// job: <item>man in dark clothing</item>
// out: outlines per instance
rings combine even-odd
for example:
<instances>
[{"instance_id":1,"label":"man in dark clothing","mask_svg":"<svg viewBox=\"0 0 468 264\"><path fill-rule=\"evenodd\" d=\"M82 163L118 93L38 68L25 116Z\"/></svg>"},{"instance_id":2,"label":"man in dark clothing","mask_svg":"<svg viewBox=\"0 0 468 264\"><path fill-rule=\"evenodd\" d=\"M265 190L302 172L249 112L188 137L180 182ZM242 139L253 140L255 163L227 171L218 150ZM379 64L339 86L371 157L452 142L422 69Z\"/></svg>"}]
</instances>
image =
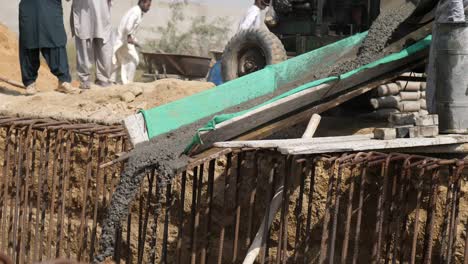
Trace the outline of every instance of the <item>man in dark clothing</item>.
<instances>
[{"instance_id":1,"label":"man in dark clothing","mask_svg":"<svg viewBox=\"0 0 468 264\"><path fill-rule=\"evenodd\" d=\"M32 94L36 93L35 83L38 76L38 72L40 65L40 61L39 54L42 53L52 73L58 78L59 82L57 91L61 92L74 94L79 93L79 89L72 87L70 83L71 79L68 63L66 48L67 37L65 31L63 20L63 13L61 0L20 0L19 9L20 55L20 61L23 84L27 87L26 94Z\"/></svg>"}]
</instances>

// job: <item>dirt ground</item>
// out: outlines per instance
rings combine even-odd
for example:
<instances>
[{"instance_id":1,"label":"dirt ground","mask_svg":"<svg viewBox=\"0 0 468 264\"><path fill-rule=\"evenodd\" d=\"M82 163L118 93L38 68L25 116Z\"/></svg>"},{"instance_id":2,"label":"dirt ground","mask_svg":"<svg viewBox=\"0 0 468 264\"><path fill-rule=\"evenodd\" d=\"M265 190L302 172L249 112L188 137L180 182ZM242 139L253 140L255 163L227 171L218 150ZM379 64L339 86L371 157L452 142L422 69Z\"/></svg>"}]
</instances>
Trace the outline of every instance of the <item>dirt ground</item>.
<instances>
[{"instance_id":1,"label":"dirt ground","mask_svg":"<svg viewBox=\"0 0 468 264\"><path fill-rule=\"evenodd\" d=\"M127 85L119 85L103 88L95 86L78 95L67 95L52 91L41 92L33 96L24 96L16 90L10 90L6 93L0 91L0 114L12 116L42 117L49 117L57 119L63 119L71 121L86 122L92 122L106 124L113 124L120 123L122 119L137 112L139 109L149 109L205 90L214 87L212 83L192 81L185 81L173 79L166 79L148 83L135 83ZM129 92L133 95L134 99L130 101L121 97Z\"/></svg>"},{"instance_id":2,"label":"dirt ground","mask_svg":"<svg viewBox=\"0 0 468 264\"><path fill-rule=\"evenodd\" d=\"M117 85L105 88L95 86L79 95L65 95L54 91L57 87L57 79L49 71L46 64L42 62L37 83L38 94L31 96L24 96L25 90L0 81L0 115L36 117L47 117L82 122L93 122L105 124L111 124L120 123L122 119L142 109L148 109L215 87L212 83L171 79L161 80L150 83L136 83L128 85ZM6 27L0 23L0 77L21 83L21 74L19 60L19 46L17 36ZM76 80L72 85L77 86ZM129 99L128 91L132 94Z\"/></svg>"}]
</instances>

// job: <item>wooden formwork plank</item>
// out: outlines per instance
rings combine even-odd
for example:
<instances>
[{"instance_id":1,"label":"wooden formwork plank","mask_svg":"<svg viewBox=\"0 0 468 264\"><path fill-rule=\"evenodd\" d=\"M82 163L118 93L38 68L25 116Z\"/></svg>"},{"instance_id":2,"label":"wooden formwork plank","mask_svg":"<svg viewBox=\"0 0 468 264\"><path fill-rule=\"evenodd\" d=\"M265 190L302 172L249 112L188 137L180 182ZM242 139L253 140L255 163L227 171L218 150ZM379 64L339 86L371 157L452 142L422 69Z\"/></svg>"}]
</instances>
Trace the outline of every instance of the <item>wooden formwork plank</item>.
<instances>
[{"instance_id":1,"label":"wooden formwork plank","mask_svg":"<svg viewBox=\"0 0 468 264\"><path fill-rule=\"evenodd\" d=\"M407 138L388 140L369 140L346 142L331 143L311 144L306 144L302 146L284 147L279 147L278 150L284 154L299 155L323 153L344 152L370 151L375 150L383 150L408 149L418 147L448 145L468 143L468 136L460 135L447 135L445 136L440 136L433 138Z\"/></svg>"}]
</instances>

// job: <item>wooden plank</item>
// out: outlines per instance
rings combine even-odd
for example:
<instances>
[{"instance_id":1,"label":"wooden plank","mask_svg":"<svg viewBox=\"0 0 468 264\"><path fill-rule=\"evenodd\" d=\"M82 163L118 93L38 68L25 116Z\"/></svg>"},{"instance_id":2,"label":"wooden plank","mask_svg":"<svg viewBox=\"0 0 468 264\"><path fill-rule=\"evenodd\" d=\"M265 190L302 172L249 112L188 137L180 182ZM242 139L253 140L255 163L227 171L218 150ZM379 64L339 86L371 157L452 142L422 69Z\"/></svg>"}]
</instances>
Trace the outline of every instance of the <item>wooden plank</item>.
<instances>
[{"instance_id":1,"label":"wooden plank","mask_svg":"<svg viewBox=\"0 0 468 264\"><path fill-rule=\"evenodd\" d=\"M200 135L204 145L199 149L202 150L212 146L216 142L228 140L254 129L261 125L277 119L296 111L302 111L306 108L309 108L321 103L330 103L334 104L333 96L352 88L357 88L361 85L364 85L374 79L389 77L394 78L403 72L408 70L408 66L418 64L427 57L428 51L424 50L404 59L390 63L381 65L371 69L365 70L347 79L338 81L331 85L322 85L314 89L309 89L289 97L284 98L278 101L246 114L238 117L234 120L223 124L219 124L215 130L209 131ZM367 87L371 89L376 87L382 82L374 82L372 87ZM333 106L337 106L345 101L339 101ZM355 97L346 97L346 101ZM313 112L312 114L321 112Z\"/></svg>"},{"instance_id":2,"label":"wooden plank","mask_svg":"<svg viewBox=\"0 0 468 264\"><path fill-rule=\"evenodd\" d=\"M316 132L321 120L321 116L317 114L313 114L307 126L305 131L302 136L302 138L313 138Z\"/></svg>"},{"instance_id":3,"label":"wooden plank","mask_svg":"<svg viewBox=\"0 0 468 264\"><path fill-rule=\"evenodd\" d=\"M295 103L303 103L305 97L309 98L308 95L313 94L314 97L318 98L322 95L326 93L333 83L329 84L323 84L316 87L312 89L305 90L279 100L270 104L261 107L251 111L243 115L235 117L231 119L224 122L220 123L215 126L215 129L225 129L225 128L229 129L230 126L235 125L239 125L239 122L244 122L247 118L270 111L271 109L275 108L284 104ZM207 134L210 132L206 132L202 134Z\"/></svg>"},{"instance_id":4,"label":"wooden plank","mask_svg":"<svg viewBox=\"0 0 468 264\"><path fill-rule=\"evenodd\" d=\"M441 136L434 138L417 138L385 140L373 140L355 141L344 144L342 142L338 143L322 144L310 144L301 146L285 147L277 148L282 154L295 155L315 154L324 153L345 152L350 151L354 152L359 151L384 150L397 149L404 149L409 148L429 146L446 145L464 143L468 143L468 136L459 135L455 136L451 135L452 136Z\"/></svg>"},{"instance_id":5,"label":"wooden plank","mask_svg":"<svg viewBox=\"0 0 468 264\"><path fill-rule=\"evenodd\" d=\"M363 135L358 135L335 137L328 137L306 138L291 139L269 140L262 140L240 141L236 141L218 142L214 144L215 147L224 148L233 148L231 149L240 148L272 148L292 146L300 146L306 144L318 144L331 143L342 142L357 141L368 140L373 138L373 134L367 134Z\"/></svg>"},{"instance_id":6,"label":"wooden plank","mask_svg":"<svg viewBox=\"0 0 468 264\"><path fill-rule=\"evenodd\" d=\"M420 147L401 149L397 149L394 151L398 152L413 153L436 154L445 154L443 153L452 154L468 154L468 144L466 143L461 143L459 144L446 145L436 146L430 146Z\"/></svg>"}]
</instances>

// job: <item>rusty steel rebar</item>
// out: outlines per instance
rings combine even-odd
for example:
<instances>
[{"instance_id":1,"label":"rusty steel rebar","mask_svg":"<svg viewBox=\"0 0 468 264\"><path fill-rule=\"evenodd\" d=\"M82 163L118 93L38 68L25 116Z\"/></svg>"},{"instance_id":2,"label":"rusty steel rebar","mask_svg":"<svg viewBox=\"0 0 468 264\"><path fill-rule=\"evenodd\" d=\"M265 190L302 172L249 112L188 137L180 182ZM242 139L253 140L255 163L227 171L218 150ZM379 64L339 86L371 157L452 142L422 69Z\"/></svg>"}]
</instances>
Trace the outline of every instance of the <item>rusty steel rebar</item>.
<instances>
[{"instance_id":1,"label":"rusty steel rebar","mask_svg":"<svg viewBox=\"0 0 468 264\"><path fill-rule=\"evenodd\" d=\"M259 227L259 220L269 215L270 204L277 188L284 186L280 213L267 221L274 225L264 228L258 263L361 263L370 259L374 263L444 263L467 262L468 251L467 238L460 236L460 228L466 228L464 211L460 210L466 201L463 191L466 181L465 160L436 158L409 154L372 152L290 156L282 156L274 151L250 149L238 152L225 151L213 154L189 165L187 169L194 169L194 177L183 170L169 183L162 185L152 169L131 207L131 214L117 228L114 261L130 263L208 263L241 262ZM0 117L1 148L2 152L0 184L0 251L4 251L17 263L39 262L59 257L87 262L94 256L99 237L101 210L108 207L125 161L114 162L119 153L128 153L126 133L122 126L106 126L40 119ZM446 185L447 192L442 195L441 190Z\"/></svg>"}]
</instances>

